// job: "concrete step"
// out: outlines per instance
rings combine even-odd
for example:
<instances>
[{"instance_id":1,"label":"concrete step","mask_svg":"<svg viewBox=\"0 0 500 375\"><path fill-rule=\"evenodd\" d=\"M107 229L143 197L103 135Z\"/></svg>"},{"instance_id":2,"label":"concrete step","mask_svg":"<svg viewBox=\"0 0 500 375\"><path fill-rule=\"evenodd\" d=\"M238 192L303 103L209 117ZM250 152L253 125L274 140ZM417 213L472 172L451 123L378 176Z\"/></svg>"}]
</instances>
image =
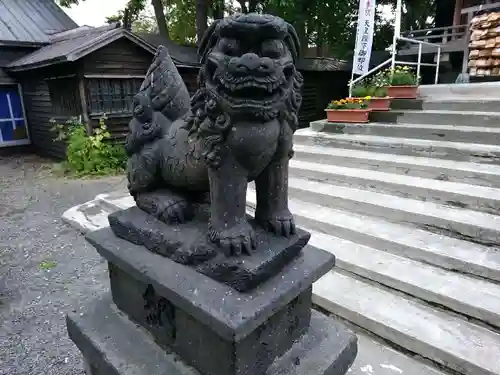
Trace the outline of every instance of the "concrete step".
<instances>
[{"instance_id":1,"label":"concrete step","mask_svg":"<svg viewBox=\"0 0 500 375\"><path fill-rule=\"evenodd\" d=\"M500 146L496 145L488 145L459 142L454 142L427 140L412 138L402 138L386 137L367 135L333 134L325 132L317 132L310 129L301 129L295 133L295 139L297 143L308 145L319 145L327 147L332 147L400 155L419 156L460 161L489 164L500 164Z\"/></svg>"},{"instance_id":2,"label":"concrete step","mask_svg":"<svg viewBox=\"0 0 500 375\"><path fill-rule=\"evenodd\" d=\"M418 91L419 97L427 99L457 98L461 98L475 100L482 100L486 98L493 100L500 100L500 82L489 82L487 83L478 83L456 84L420 85Z\"/></svg>"},{"instance_id":3,"label":"concrete step","mask_svg":"<svg viewBox=\"0 0 500 375\"><path fill-rule=\"evenodd\" d=\"M363 189L367 194L371 191L389 194L404 198L412 198L428 202L434 202L462 208L467 208L493 214L500 213L500 190L495 188L446 181L442 181L362 169L345 167L328 164L311 162L291 159L290 168L294 176L306 179L307 186L313 186L318 182L330 184L333 192L339 187ZM328 189L328 186L321 185L323 189Z\"/></svg>"},{"instance_id":4,"label":"concrete step","mask_svg":"<svg viewBox=\"0 0 500 375\"><path fill-rule=\"evenodd\" d=\"M488 329L447 313L428 306L420 302L364 282L351 276L337 272L330 272L313 285L313 300L319 306L410 351L437 362L464 375L500 375L500 335Z\"/></svg>"},{"instance_id":5,"label":"concrete step","mask_svg":"<svg viewBox=\"0 0 500 375\"><path fill-rule=\"evenodd\" d=\"M294 198L290 200L290 208L297 218L299 224L320 232L325 232L361 244L381 249L394 254L444 268L493 280L500 282L500 253L497 247L488 247L414 228L410 226L393 223L374 217L347 212L315 204ZM119 209L126 209L136 204L126 191L112 194L101 194L92 201L71 208L62 215L64 220L84 233L108 226L108 221L100 219ZM254 190L250 189L247 197L250 214L256 203Z\"/></svg>"},{"instance_id":6,"label":"concrete step","mask_svg":"<svg viewBox=\"0 0 500 375\"><path fill-rule=\"evenodd\" d=\"M445 375L445 373L428 364L406 355L389 347L386 343L369 335L359 332L359 328L355 327L349 327L357 332L358 340L358 353L356 358L347 375L441 375Z\"/></svg>"},{"instance_id":7,"label":"concrete step","mask_svg":"<svg viewBox=\"0 0 500 375\"><path fill-rule=\"evenodd\" d=\"M490 246L500 245L500 216L472 210L453 207L432 202L428 202L342 186L337 186L301 178L289 178L290 196L305 199L309 202L359 213L384 218L393 222L411 223L420 228L472 241Z\"/></svg>"},{"instance_id":8,"label":"concrete step","mask_svg":"<svg viewBox=\"0 0 500 375\"><path fill-rule=\"evenodd\" d=\"M310 125L312 130L327 132L337 134L354 134L401 138L412 138L441 141L458 142L472 142L483 144L497 145L500 144L500 127L493 128L491 127L466 126L418 124L382 123L373 122L364 124L342 124L330 123L325 120L313 121Z\"/></svg>"},{"instance_id":9,"label":"concrete step","mask_svg":"<svg viewBox=\"0 0 500 375\"><path fill-rule=\"evenodd\" d=\"M462 99L432 100L427 100L423 101L422 109L427 110L438 110L461 111L486 112L500 112L500 99L497 98L492 100Z\"/></svg>"},{"instance_id":10,"label":"concrete step","mask_svg":"<svg viewBox=\"0 0 500 375\"><path fill-rule=\"evenodd\" d=\"M289 208L295 216L298 224L316 231L325 233L364 245L379 249L383 249L390 253L444 268L493 280L500 281L500 250L496 247L484 246L459 239L434 233L407 225L393 223L380 218L369 216L363 212L362 214L331 208L321 204L312 203L302 194L301 199L295 196L289 200ZM247 203L251 213L256 204L255 191L250 189L247 196Z\"/></svg>"},{"instance_id":11,"label":"concrete step","mask_svg":"<svg viewBox=\"0 0 500 375\"><path fill-rule=\"evenodd\" d=\"M79 307L78 313L72 313L65 319L69 336L78 346L84 357L92 359L92 365L84 359L86 375L108 374L135 375L158 375L162 374L175 375L196 375L196 371L180 363L176 355L167 352L160 347L146 331L124 317L111 300L111 296L104 295L98 299L92 300L84 307ZM77 370L78 375L83 373ZM55 373L51 371L47 373Z\"/></svg>"},{"instance_id":12,"label":"concrete step","mask_svg":"<svg viewBox=\"0 0 500 375\"><path fill-rule=\"evenodd\" d=\"M500 285L447 270L403 257L326 234L315 231L311 231L310 245L335 254L337 259L337 267L367 279L418 298L425 301L442 306L459 313L482 321L500 328Z\"/></svg>"},{"instance_id":13,"label":"concrete step","mask_svg":"<svg viewBox=\"0 0 500 375\"><path fill-rule=\"evenodd\" d=\"M500 112L485 112L479 111L475 112L469 111L449 111L441 110L393 110L386 112L374 112L370 113L370 120L374 122L408 124L429 124L448 125L467 126L490 127L500 127Z\"/></svg>"},{"instance_id":14,"label":"concrete step","mask_svg":"<svg viewBox=\"0 0 500 375\"><path fill-rule=\"evenodd\" d=\"M310 245L330 250L337 254L340 272L351 271L347 275L340 273L329 273L314 285L314 301L323 308L407 350L434 361L463 374L478 375L499 375L498 335L484 327L474 324L443 310L432 308L404 294L398 294L394 288L417 297L498 325L497 312L500 305L495 301L499 296L496 284L433 267L429 264L500 281L500 252L494 249L371 217L342 211L300 200L293 195L289 203L299 225L314 230ZM431 368L390 351L386 346L379 347L373 354L374 343L367 340L369 346L360 346L360 354L350 373L357 375L369 373L388 375L394 373L423 374L440 374ZM93 202L106 210L124 208L133 205L133 200L123 193L102 195ZM249 212L255 205L255 192L251 189L248 194ZM78 218L88 220L88 216L84 214ZM78 225L84 229L90 225ZM359 275L363 276L365 281L360 281ZM472 303L470 296L477 299ZM419 260L428 264L414 261Z\"/></svg>"},{"instance_id":15,"label":"concrete step","mask_svg":"<svg viewBox=\"0 0 500 375\"><path fill-rule=\"evenodd\" d=\"M397 110L434 110L457 111L489 112L500 112L500 99L471 98L455 97L446 97L445 99L441 98L423 99L407 100L409 99L392 99L391 108Z\"/></svg>"},{"instance_id":16,"label":"concrete step","mask_svg":"<svg viewBox=\"0 0 500 375\"><path fill-rule=\"evenodd\" d=\"M415 156L394 155L376 152L319 146L320 145L310 146L296 142L294 146L295 155L294 159L299 160L329 164L339 166L364 169L417 177L446 181L461 182L469 184L500 188L500 166L476 163L463 162Z\"/></svg>"},{"instance_id":17,"label":"concrete step","mask_svg":"<svg viewBox=\"0 0 500 375\"><path fill-rule=\"evenodd\" d=\"M131 375L194 375L199 373L182 365L178 360L175 355L167 353L156 345L146 332L123 318L112 303L110 297L106 297L94 303L94 309L87 308L77 314L72 314L67 320L68 329L71 336L81 346L84 354L92 357L94 364L104 368L110 368L116 373ZM445 375L443 372L393 349L366 334L358 333L358 355L348 373L350 375L365 375L369 374L384 375ZM145 357L152 360L144 362ZM161 369L157 367L161 363Z\"/></svg>"}]
</instances>

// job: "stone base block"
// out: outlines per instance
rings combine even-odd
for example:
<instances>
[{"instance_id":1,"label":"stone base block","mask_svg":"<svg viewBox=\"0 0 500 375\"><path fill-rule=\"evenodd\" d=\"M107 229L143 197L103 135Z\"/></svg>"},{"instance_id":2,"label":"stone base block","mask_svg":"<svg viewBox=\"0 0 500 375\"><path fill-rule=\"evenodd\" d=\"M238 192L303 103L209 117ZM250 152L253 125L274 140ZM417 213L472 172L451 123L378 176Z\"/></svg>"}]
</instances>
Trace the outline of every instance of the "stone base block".
<instances>
[{"instance_id":1,"label":"stone base block","mask_svg":"<svg viewBox=\"0 0 500 375\"><path fill-rule=\"evenodd\" d=\"M116 308L108 296L94 301L81 315L68 315L67 320L67 328L70 337L81 351L88 366L88 375L201 375L196 370L190 367L175 354L169 353L156 344L147 332L132 322ZM310 325L306 333L300 337L285 354L275 360L265 372L252 374L257 375L342 375L348 371L357 353L357 340L355 335L334 320L313 310Z\"/></svg>"},{"instance_id":2,"label":"stone base block","mask_svg":"<svg viewBox=\"0 0 500 375\"><path fill-rule=\"evenodd\" d=\"M88 234L87 238L108 261L113 302L133 321L151 333L155 341L166 351L171 350L180 355L185 362L193 366L204 375L263 375L275 359L288 351L296 340L303 336L308 329L311 319L311 284L334 266L334 257L329 253L309 246L280 272L258 288L246 293L241 293L192 269L149 251L145 248L118 238L108 228Z\"/></svg>"},{"instance_id":3,"label":"stone base block","mask_svg":"<svg viewBox=\"0 0 500 375\"><path fill-rule=\"evenodd\" d=\"M304 230L298 229L296 234L288 238L276 235L262 229L248 216L249 223L255 230L257 247L251 256L245 255L237 257L226 257L218 247L207 238L208 224L208 218L205 212L196 215L193 220L182 224L170 224L169 226L135 206L124 210L118 211L109 215L110 227L117 236L138 245L143 245L151 251L171 259L178 263L184 264L213 279L224 283L241 292L249 291L267 280L278 272L298 255L310 238L310 234Z\"/></svg>"}]
</instances>

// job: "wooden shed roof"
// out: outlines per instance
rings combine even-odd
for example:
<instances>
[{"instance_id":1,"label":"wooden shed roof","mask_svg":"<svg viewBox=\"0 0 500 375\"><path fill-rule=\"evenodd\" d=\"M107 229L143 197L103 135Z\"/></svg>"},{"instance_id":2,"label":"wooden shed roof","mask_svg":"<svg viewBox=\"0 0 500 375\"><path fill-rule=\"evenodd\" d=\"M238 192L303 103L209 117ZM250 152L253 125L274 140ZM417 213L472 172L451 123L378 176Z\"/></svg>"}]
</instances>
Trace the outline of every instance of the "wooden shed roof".
<instances>
[{"instance_id":1,"label":"wooden shed roof","mask_svg":"<svg viewBox=\"0 0 500 375\"><path fill-rule=\"evenodd\" d=\"M0 42L4 44L21 45L41 45L49 43L51 35L70 29L75 28L78 26L53 0L0 0Z\"/></svg>"},{"instance_id":2,"label":"wooden shed roof","mask_svg":"<svg viewBox=\"0 0 500 375\"><path fill-rule=\"evenodd\" d=\"M152 33L138 33L137 35L149 43L157 48L158 46L162 45L166 47L170 55L173 60L178 66L181 65L193 67L197 67L200 66L197 53L197 47L193 46L181 45L165 39L161 35Z\"/></svg>"},{"instance_id":3,"label":"wooden shed roof","mask_svg":"<svg viewBox=\"0 0 500 375\"><path fill-rule=\"evenodd\" d=\"M52 35L50 40L50 44L7 65L8 70L15 71L29 70L58 63L75 61L121 38L127 38L154 55L156 48L136 35L121 27L118 23L96 28L85 26Z\"/></svg>"}]
</instances>

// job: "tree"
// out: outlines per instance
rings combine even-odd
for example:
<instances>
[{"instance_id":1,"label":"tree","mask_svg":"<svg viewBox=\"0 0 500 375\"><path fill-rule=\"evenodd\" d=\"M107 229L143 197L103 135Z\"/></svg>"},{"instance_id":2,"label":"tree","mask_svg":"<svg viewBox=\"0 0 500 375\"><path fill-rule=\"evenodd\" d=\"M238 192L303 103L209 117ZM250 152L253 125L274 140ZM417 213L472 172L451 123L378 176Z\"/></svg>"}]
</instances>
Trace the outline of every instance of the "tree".
<instances>
[{"instance_id":1,"label":"tree","mask_svg":"<svg viewBox=\"0 0 500 375\"><path fill-rule=\"evenodd\" d=\"M166 39L170 39L169 31L168 28L167 24L167 20L165 16L164 7L162 0L151 0L151 3L154 9L155 16L159 31L160 35ZM144 0L134 0L137 1L141 1L143 6L144 6Z\"/></svg>"},{"instance_id":2,"label":"tree","mask_svg":"<svg viewBox=\"0 0 500 375\"><path fill-rule=\"evenodd\" d=\"M224 17L225 5L225 1L223 0L212 0L211 4L211 8L212 16L215 19L220 19Z\"/></svg>"},{"instance_id":3,"label":"tree","mask_svg":"<svg viewBox=\"0 0 500 375\"><path fill-rule=\"evenodd\" d=\"M183 0L166 0L166 13L169 20L169 25L170 39L180 44L196 45L197 40L196 31L196 5L194 0L187 1Z\"/></svg>"},{"instance_id":4,"label":"tree","mask_svg":"<svg viewBox=\"0 0 500 375\"><path fill-rule=\"evenodd\" d=\"M122 20L126 13L132 22L137 20L141 12L144 11L147 5L147 0L129 0L125 8L117 13L118 14L107 18L108 22L118 20ZM153 7L157 25L160 33L164 38L169 39L169 32L167 24L167 20L165 15L163 1L161 0L151 0L151 4ZM68 7L79 4L80 0L57 0L61 6Z\"/></svg>"},{"instance_id":5,"label":"tree","mask_svg":"<svg viewBox=\"0 0 500 375\"><path fill-rule=\"evenodd\" d=\"M209 1L207 0L196 0L196 29L197 41L201 41L204 34L207 29L208 25L208 21Z\"/></svg>"},{"instance_id":6,"label":"tree","mask_svg":"<svg viewBox=\"0 0 500 375\"><path fill-rule=\"evenodd\" d=\"M208 26L213 20L237 12L263 12L280 16L295 26L301 42L303 55L307 54L309 47L314 47L319 55L326 54L341 58L345 58L352 54L356 29L357 10L360 0L218 0L129 0L127 6L132 17L132 29L144 31L159 30L161 34L181 44L194 44L201 39ZM429 18L428 9L433 9L433 4L438 0L404 0L403 30L425 25ZM385 49L392 42L392 26L378 14L376 20L376 30L374 48ZM152 26L151 17L144 17L149 1L153 6L157 27ZM79 0L57 0L64 4L76 4ZM383 4L395 5L396 0L378 0ZM112 19L118 20L123 19L123 11Z\"/></svg>"}]
</instances>

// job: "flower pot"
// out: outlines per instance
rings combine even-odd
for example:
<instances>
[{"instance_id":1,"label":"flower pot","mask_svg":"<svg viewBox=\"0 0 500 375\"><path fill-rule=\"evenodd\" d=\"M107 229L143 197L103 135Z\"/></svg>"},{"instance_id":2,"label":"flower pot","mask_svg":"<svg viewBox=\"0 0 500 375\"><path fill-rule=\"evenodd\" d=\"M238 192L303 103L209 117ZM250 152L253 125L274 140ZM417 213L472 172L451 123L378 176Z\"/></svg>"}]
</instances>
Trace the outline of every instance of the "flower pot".
<instances>
[{"instance_id":1,"label":"flower pot","mask_svg":"<svg viewBox=\"0 0 500 375\"><path fill-rule=\"evenodd\" d=\"M368 109L370 109L373 111L389 111L392 100L392 97L388 96L389 97L372 97L368 103Z\"/></svg>"},{"instance_id":2,"label":"flower pot","mask_svg":"<svg viewBox=\"0 0 500 375\"><path fill-rule=\"evenodd\" d=\"M369 117L370 109L326 109L327 117L327 122L344 123L364 123L369 122Z\"/></svg>"},{"instance_id":3,"label":"flower pot","mask_svg":"<svg viewBox=\"0 0 500 375\"><path fill-rule=\"evenodd\" d=\"M392 102L392 97L388 96L386 97L371 97L369 101L367 102L368 106L368 110L369 109L372 111L388 111L390 108L391 100ZM364 98L359 98L362 99Z\"/></svg>"},{"instance_id":4,"label":"flower pot","mask_svg":"<svg viewBox=\"0 0 500 375\"><path fill-rule=\"evenodd\" d=\"M418 86L416 85L404 85L399 86L388 86L387 89L388 96L395 98L402 99L416 99L417 97Z\"/></svg>"}]
</instances>

